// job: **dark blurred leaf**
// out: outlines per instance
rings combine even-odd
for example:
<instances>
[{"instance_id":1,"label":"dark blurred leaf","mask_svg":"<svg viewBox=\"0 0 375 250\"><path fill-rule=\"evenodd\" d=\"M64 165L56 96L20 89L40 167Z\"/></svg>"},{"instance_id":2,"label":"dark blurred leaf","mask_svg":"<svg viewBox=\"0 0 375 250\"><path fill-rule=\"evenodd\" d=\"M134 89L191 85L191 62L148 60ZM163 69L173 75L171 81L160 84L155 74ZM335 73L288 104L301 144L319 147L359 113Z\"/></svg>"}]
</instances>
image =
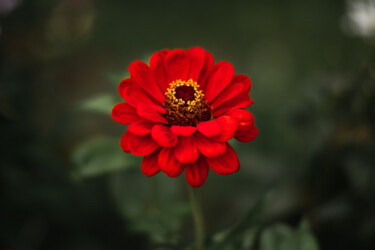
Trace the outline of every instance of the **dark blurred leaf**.
<instances>
[{"instance_id":1,"label":"dark blurred leaf","mask_svg":"<svg viewBox=\"0 0 375 250\"><path fill-rule=\"evenodd\" d=\"M77 167L77 173L82 176L92 176L104 173L115 170L126 168L130 168L136 164L136 157L130 154L125 154L122 150L118 139L111 138L105 137L95 138L85 142L78 146L73 154L73 161Z\"/></svg>"},{"instance_id":2,"label":"dark blurred leaf","mask_svg":"<svg viewBox=\"0 0 375 250\"><path fill-rule=\"evenodd\" d=\"M319 250L318 245L312 233L310 232L308 224L306 220L303 220L297 230L294 230L288 226L283 224L277 224L267 228L262 233L260 241L260 250Z\"/></svg>"},{"instance_id":3,"label":"dark blurred leaf","mask_svg":"<svg viewBox=\"0 0 375 250\"><path fill-rule=\"evenodd\" d=\"M182 218L188 213L190 208L188 203L184 202L181 198L181 191L179 188L180 181L170 178L161 173L151 178L144 176L140 171L130 171L122 172L112 177L111 187L115 202L120 213L130 224L129 229L135 232L148 235L152 243L157 244L177 245L181 236L179 230L182 222Z\"/></svg>"},{"instance_id":4,"label":"dark blurred leaf","mask_svg":"<svg viewBox=\"0 0 375 250\"><path fill-rule=\"evenodd\" d=\"M222 232L217 233L210 238L206 240L206 243L209 247L209 249L223 249L228 250L249 249L253 246L256 235L260 228L263 222L265 208L270 197L272 193L267 193L258 200L248 211L245 216L237 225L230 229Z\"/></svg>"}]
</instances>

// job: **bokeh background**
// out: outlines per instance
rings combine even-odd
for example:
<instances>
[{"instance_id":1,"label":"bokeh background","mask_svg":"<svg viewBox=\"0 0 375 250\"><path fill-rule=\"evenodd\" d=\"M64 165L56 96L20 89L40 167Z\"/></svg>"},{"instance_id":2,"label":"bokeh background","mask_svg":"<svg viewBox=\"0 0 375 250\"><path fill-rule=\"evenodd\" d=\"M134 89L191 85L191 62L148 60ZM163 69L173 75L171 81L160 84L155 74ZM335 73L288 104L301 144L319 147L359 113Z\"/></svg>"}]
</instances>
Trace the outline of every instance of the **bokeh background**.
<instances>
[{"instance_id":1,"label":"bokeh background","mask_svg":"<svg viewBox=\"0 0 375 250\"><path fill-rule=\"evenodd\" d=\"M207 245L213 249L310 250L375 250L375 2L371 0L257 1L175 1L23 0L0 0L0 186L0 250L54 249L60 250L145 249L182 249L190 246L194 238L193 227L184 177L167 178L163 173L149 179L140 172L140 159L122 152L118 142L126 127L113 121L110 116L112 106L121 100L117 92L118 83L128 74L127 67L134 59L147 61L153 52L166 48L187 48L201 46L213 54L216 62L223 60L231 62L238 73L248 74L254 83L250 94L256 104L250 107L260 132L256 141L244 144L232 141L242 163L242 170L230 176L220 176L211 172L206 183L199 191L203 204L207 235Z\"/></svg>"}]
</instances>

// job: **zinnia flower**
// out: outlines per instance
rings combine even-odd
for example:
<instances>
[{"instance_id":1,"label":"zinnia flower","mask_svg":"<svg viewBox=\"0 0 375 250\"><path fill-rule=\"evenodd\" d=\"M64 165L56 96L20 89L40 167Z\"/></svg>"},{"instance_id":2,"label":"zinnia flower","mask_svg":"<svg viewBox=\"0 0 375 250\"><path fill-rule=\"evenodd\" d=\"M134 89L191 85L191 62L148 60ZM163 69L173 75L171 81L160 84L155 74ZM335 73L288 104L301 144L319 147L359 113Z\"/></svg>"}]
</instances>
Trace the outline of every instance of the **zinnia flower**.
<instances>
[{"instance_id":1,"label":"zinnia flower","mask_svg":"<svg viewBox=\"0 0 375 250\"><path fill-rule=\"evenodd\" d=\"M120 123L129 125L128 130L121 139L121 146L124 152L129 152L137 156L144 156L141 166L142 172L148 176L152 176L161 171L172 177L177 177L185 170L186 179L192 187L198 187L204 184L210 169L219 174L226 175L236 172L240 169L240 163L235 152L228 142L232 137L242 142L248 142L254 140L258 133L253 116L250 112L244 109L254 103L249 97L251 82L247 75L234 75L234 68L230 63L223 61L214 64L213 56L201 48L197 47L186 51L181 49L165 50L155 53L150 60L150 66L141 61L133 61L129 67L130 77L120 82L119 91L125 102L117 104L112 111L112 118Z\"/></svg>"}]
</instances>

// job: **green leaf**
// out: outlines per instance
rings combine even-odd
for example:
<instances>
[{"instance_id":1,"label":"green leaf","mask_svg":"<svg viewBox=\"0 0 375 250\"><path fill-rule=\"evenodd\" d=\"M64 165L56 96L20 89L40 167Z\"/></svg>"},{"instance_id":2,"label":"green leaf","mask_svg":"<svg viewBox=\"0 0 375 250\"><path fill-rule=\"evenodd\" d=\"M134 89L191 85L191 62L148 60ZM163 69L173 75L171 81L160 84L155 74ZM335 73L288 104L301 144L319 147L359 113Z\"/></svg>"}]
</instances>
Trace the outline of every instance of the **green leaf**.
<instances>
[{"instance_id":1,"label":"green leaf","mask_svg":"<svg viewBox=\"0 0 375 250\"><path fill-rule=\"evenodd\" d=\"M264 213L265 207L272 193L267 193L258 200L248 211L244 217L237 225L232 228L228 230L223 231L216 234L206 240L206 245L211 249L226 249L230 250L232 249L236 250L241 249L251 249L254 243L257 234L263 222L264 217Z\"/></svg>"},{"instance_id":2,"label":"green leaf","mask_svg":"<svg viewBox=\"0 0 375 250\"><path fill-rule=\"evenodd\" d=\"M112 176L111 188L115 204L119 212L127 220L129 229L135 232L148 235L152 243L157 244L164 244L176 246L179 241L181 236L179 230L183 219L190 210L189 204L183 201L181 195L181 181L176 178L171 178L161 173L149 178L142 174L140 170L135 171L122 171L117 174Z\"/></svg>"},{"instance_id":3,"label":"green leaf","mask_svg":"<svg viewBox=\"0 0 375 250\"><path fill-rule=\"evenodd\" d=\"M301 250L319 250L319 247L317 242L313 234L311 233L308 222L305 218L304 220L301 221L297 234L298 234L298 246L299 246Z\"/></svg>"},{"instance_id":4,"label":"green leaf","mask_svg":"<svg viewBox=\"0 0 375 250\"><path fill-rule=\"evenodd\" d=\"M108 94L103 94L105 95L101 95L90 98L86 100L81 104L80 108L83 110L93 111L96 112L108 115L110 115L113 107L122 100L118 97L117 99L114 95Z\"/></svg>"},{"instance_id":5,"label":"green leaf","mask_svg":"<svg viewBox=\"0 0 375 250\"><path fill-rule=\"evenodd\" d=\"M267 228L262 232L260 242L260 250L319 250L319 247L315 238L309 229L308 224L306 220L302 220L301 224L297 230L294 230L290 227L284 224L276 224Z\"/></svg>"},{"instance_id":6,"label":"green leaf","mask_svg":"<svg viewBox=\"0 0 375 250\"><path fill-rule=\"evenodd\" d=\"M104 137L94 138L87 141L78 146L74 152L72 157L73 163L77 166L76 173L81 176L87 177L97 175L116 170L120 169L129 168L137 164L138 161L135 156L129 154L125 154L122 150L118 139Z\"/></svg>"},{"instance_id":7,"label":"green leaf","mask_svg":"<svg viewBox=\"0 0 375 250\"><path fill-rule=\"evenodd\" d=\"M294 245L293 232L291 228L283 224L278 224L266 229L262 232L260 243L260 250L295 250Z\"/></svg>"}]
</instances>

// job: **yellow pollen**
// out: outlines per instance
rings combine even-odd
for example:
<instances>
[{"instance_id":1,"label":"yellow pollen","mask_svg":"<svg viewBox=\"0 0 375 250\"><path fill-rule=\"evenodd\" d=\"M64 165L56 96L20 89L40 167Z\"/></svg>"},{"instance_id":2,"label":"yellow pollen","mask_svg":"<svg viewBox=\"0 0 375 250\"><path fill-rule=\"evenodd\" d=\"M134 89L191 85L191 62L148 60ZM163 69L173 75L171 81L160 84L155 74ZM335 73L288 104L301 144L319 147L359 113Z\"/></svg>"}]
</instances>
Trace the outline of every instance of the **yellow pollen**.
<instances>
[{"instance_id":1,"label":"yellow pollen","mask_svg":"<svg viewBox=\"0 0 375 250\"><path fill-rule=\"evenodd\" d=\"M197 124L200 121L206 121L212 119L211 110L209 106L204 99L204 95L200 89L198 84L190 78L187 82L180 79L179 80L173 81L169 84L169 87L165 93L166 98L163 106L166 110L166 118L169 124L174 125L189 126ZM183 97L184 99L180 98Z\"/></svg>"}]
</instances>

